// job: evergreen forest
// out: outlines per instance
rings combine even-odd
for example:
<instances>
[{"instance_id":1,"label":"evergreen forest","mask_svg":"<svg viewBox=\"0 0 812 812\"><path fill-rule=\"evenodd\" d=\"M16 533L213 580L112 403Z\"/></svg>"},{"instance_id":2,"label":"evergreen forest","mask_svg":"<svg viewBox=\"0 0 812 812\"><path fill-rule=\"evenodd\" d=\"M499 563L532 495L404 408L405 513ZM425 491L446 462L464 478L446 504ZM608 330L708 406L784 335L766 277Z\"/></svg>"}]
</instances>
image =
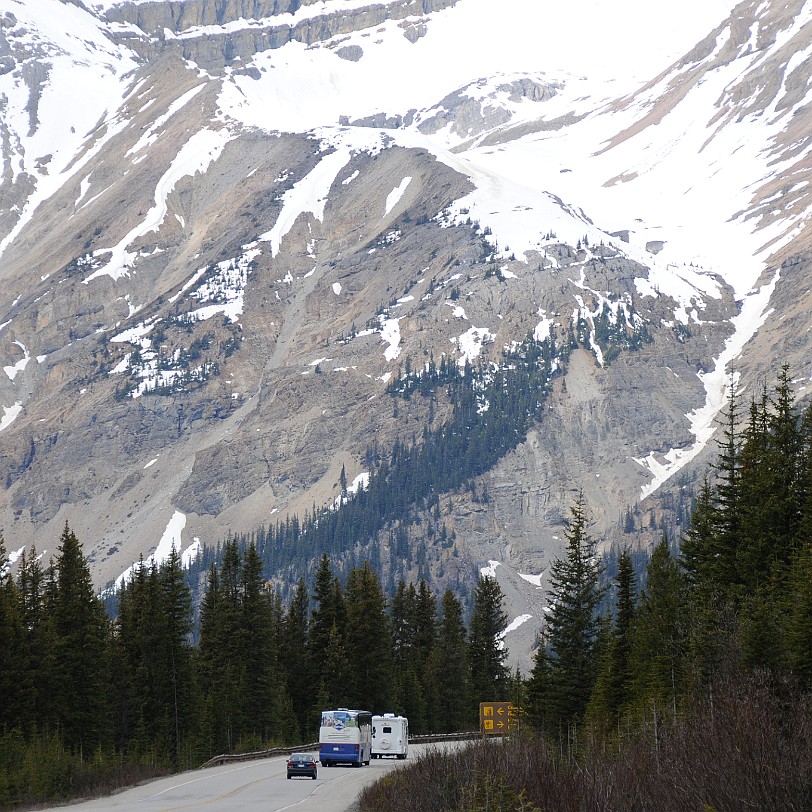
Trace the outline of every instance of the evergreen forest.
<instances>
[{"instance_id":1,"label":"evergreen forest","mask_svg":"<svg viewBox=\"0 0 812 812\"><path fill-rule=\"evenodd\" d=\"M339 534L341 526L366 519L370 539L407 504L430 506L435 487L420 478L426 467L447 456L470 459L469 477L482 463L473 438L501 455L524 435L552 370L548 358L542 378L528 386L529 364L514 377L529 395L517 410L502 372L426 370L392 397L410 397L422 386L445 386L454 406L451 421L380 459L368 489L300 525L288 520L263 540L228 538L209 559L197 616L191 587L176 551L159 565L137 567L117 595L113 614L95 592L80 542L66 523L52 564L44 568L34 548L22 556L13 576L0 542L0 809L104 793L144 778L200 765L218 753L242 753L316 741L321 709L340 706L406 714L413 734L476 729L480 699L511 701L519 710L520 730L499 748L472 749L470 756L430 754L363 796L362 810L400 810L391 796L415 800L422 791L440 791L423 808L457 810L492 809L812 809L812 406L799 410L786 367L772 392L764 388L745 405L734 393L725 412L718 457L696 496L689 528L678 538L663 537L646 561L642 576L629 549L598 557L584 498L576 498L565 526L565 554L550 567L550 610L529 675L508 672L502 638L507 622L501 590L493 578L479 577L468 607L450 588L435 594L427 578L382 584L383 563L372 556L335 564L359 539ZM268 550L288 549L286 565L315 560L309 580L300 574L284 593L268 576ZM509 437L498 414L525 415ZM388 504L396 492L407 497L405 504ZM448 489L464 484L449 475ZM359 512L375 498L374 512Z\"/></svg>"},{"instance_id":2,"label":"evergreen forest","mask_svg":"<svg viewBox=\"0 0 812 812\"><path fill-rule=\"evenodd\" d=\"M0 697L0 809L106 793L144 778L199 766L216 754L255 752L274 746L296 746L317 741L321 710L331 707L356 707L408 715L412 733L474 729L478 711L473 691L500 693L507 674L499 635L506 625L502 594L494 578L480 578L475 591L469 630L460 600L449 590L438 596L425 583L400 582L393 597L387 601L376 573L365 562L340 581L326 555L320 559L312 593L300 578L287 605L262 575L262 563L254 545L242 550L234 539L224 545L221 567L212 565L201 608L199 642L192 643L192 599L176 551L161 565L137 568L118 595L118 616L111 618L92 586L89 569L76 535L66 524L53 565L44 571L35 550L25 556L14 579L8 572L5 550L0 546Z\"/></svg>"},{"instance_id":3,"label":"evergreen forest","mask_svg":"<svg viewBox=\"0 0 812 812\"><path fill-rule=\"evenodd\" d=\"M707 474L695 502L691 525L676 545L664 537L650 555L641 586L629 550L620 551L612 584L605 581L583 498L576 499L567 522L565 555L551 566L550 610L529 677L514 684L507 698L520 704L524 731L497 748L479 745L451 754L436 753L363 793L361 812L400 812L407 809L460 810L640 810L716 812L746 810L812 810L812 407L797 409L787 368L783 368L773 393L764 388L744 406L735 394L728 401L716 465ZM600 611L611 587L611 612Z\"/></svg>"}]
</instances>

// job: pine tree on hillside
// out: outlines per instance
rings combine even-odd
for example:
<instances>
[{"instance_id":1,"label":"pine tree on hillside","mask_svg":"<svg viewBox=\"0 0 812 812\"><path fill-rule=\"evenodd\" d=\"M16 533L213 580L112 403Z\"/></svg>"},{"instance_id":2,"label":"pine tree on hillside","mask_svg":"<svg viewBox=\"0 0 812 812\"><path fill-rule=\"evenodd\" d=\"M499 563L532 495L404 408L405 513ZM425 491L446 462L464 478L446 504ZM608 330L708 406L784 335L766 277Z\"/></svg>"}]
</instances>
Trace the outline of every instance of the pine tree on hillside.
<instances>
[{"instance_id":1,"label":"pine tree on hillside","mask_svg":"<svg viewBox=\"0 0 812 812\"><path fill-rule=\"evenodd\" d=\"M149 711L152 706L152 684L145 658L152 652L151 641L147 634L151 632L153 615L148 606L147 571L142 556L135 569L120 587L117 594L117 613L112 654L112 677L115 696L115 741L117 747L136 761L152 751L152 731L147 728L153 718Z\"/></svg>"},{"instance_id":2,"label":"pine tree on hillside","mask_svg":"<svg viewBox=\"0 0 812 812\"><path fill-rule=\"evenodd\" d=\"M2 535L0 533L0 695L3 699L0 703L0 735L15 728L19 730L30 720L30 707L28 703L28 695L31 689L30 661L23 619L21 596L8 570L8 560Z\"/></svg>"},{"instance_id":3,"label":"pine tree on hillside","mask_svg":"<svg viewBox=\"0 0 812 812\"><path fill-rule=\"evenodd\" d=\"M502 637L507 625L507 616L503 609L504 595L495 577L481 576L476 587L469 634L469 660L471 689L476 707L482 702L507 700L509 671L505 664L508 652L503 644Z\"/></svg>"},{"instance_id":4,"label":"pine tree on hillside","mask_svg":"<svg viewBox=\"0 0 812 812\"><path fill-rule=\"evenodd\" d=\"M792 542L797 532L800 517L798 464L801 435L794 411L794 400L784 366L777 386L775 400L771 401L764 388L760 400L751 402L749 421L744 431L740 456L741 532L736 558L738 582L745 596L755 588L767 586L773 577L783 577L791 555Z\"/></svg>"},{"instance_id":5,"label":"pine tree on hillside","mask_svg":"<svg viewBox=\"0 0 812 812\"><path fill-rule=\"evenodd\" d=\"M793 554L787 593L787 641L789 665L803 687L807 690L812 689L812 403L804 411L801 421L798 473L799 484L798 503L800 512L798 528L793 545Z\"/></svg>"},{"instance_id":6,"label":"pine tree on hillside","mask_svg":"<svg viewBox=\"0 0 812 812\"><path fill-rule=\"evenodd\" d=\"M308 654L309 682L315 687L320 685L327 675L325 664L325 657L331 643L335 646L336 640L335 635L343 639L344 621L340 596L330 564L329 556L322 554L316 574L313 597L314 605L310 619L308 635Z\"/></svg>"},{"instance_id":7,"label":"pine tree on hillside","mask_svg":"<svg viewBox=\"0 0 812 812\"><path fill-rule=\"evenodd\" d=\"M55 689L55 677L53 656L54 642L54 615L53 610L56 585L52 567L47 574L43 569L36 549L33 545L30 554L23 553L20 560L17 582L26 637L26 646L29 656L29 672L28 681L32 687L25 704L26 714L36 728L42 730L56 724L54 703Z\"/></svg>"},{"instance_id":8,"label":"pine tree on hillside","mask_svg":"<svg viewBox=\"0 0 812 812\"><path fill-rule=\"evenodd\" d=\"M303 736L302 741L311 741L317 736L318 730L309 725L308 707L312 699L312 689L308 682L308 671L306 657L308 633L308 604L309 600L305 580L302 576L297 583L295 592L283 621L281 648L281 661L284 666L288 693Z\"/></svg>"},{"instance_id":9,"label":"pine tree on hillside","mask_svg":"<svg viewBox=\"0 0 812 812\"><path fill-rule=\"evenodd\" d=\"M55 562L56 574L56 590L54 604L54 649L55 691L54 704L65 744L88 757L109 739L109 622L102 603L94 593L89 569L77 538L66 523Z\"/></svg>"},{"instance_id":10,"label":"pine tree on hillside","mask_svg":"<svg viewBox=\"0 0 812 812\"><path fill-rule=\"evenodd\" d=\"M412 658L415 634L414 623L415 614L414 609L416 598L416 592L413 582L407 585L405 581L401 579L390 602L390 624L392 640L394 665L396 678L401 675Z\"/></svg>"},{"instance_id":11,"label":"pine tree on hillside","mask_svg":"<svg viewBox=\"0 0 812 812\"><path fill-rule=\"evenodd\" d=\"M637 707L649 709L652 705L675 707L685 691L685 674L689 615L687 605L687 584L685 576L670 551L665 536L653 550L646 571L646 586L641 592L636 614L631 646L631 671L634 681L633 702Z\"/></svg>"},{"instance_id":12,"label":"pine tree on hillside","mask_svg":"<svg viewBox=\"0 0 812 812\"><path fill-rule=\"evenodd\" d=\"M708 561L714 590L719 594L729 595L736 579L736 564L737 550L741 537L741 525L742 521L740 476L741 472L741 444L738 436L739 402L735 390L730 394L717 467L719 480L715 490L715 508L712 514L714 525Z\"/></svg>"},{"instance_id":13,"label":"pine tree on hillside","mask_svg":"<svg viewBox=\"0 0 812 812\"><path fill-rule=\"evenodd\" d=\"M238 661L239 609L235 594L224 586L220 571L213 564L209 573L207 589L202 601L198 652L199 676L203 698L202 738L204 750L212 754L233 751L240 736L240 725L238 695L241 674ZM231 561L228 572L223 572L231 583L234 567Z\"/></svg>"},{"instance_id":14,"label":"pine tree on hillside","mask_svg":"<svg viewBox=\"0 0 812 812\"><path fill-rule=\"evenodd\" d=\"M552 724L548 722L549 701L551 686L550 673L551 669L550 663L551 657L547 632L544 628L537 635L532 671L527 681L526 699L525 706L527 720L532 728L539 731L546 730L552 731Z\"/></svg>"},{"instance_id":15,"label":"pine tree on hillside","mask_svg":"<svg viewBox=\"0 0 812 812\"><path fill-rule=\"evenodd\" d=\"M587 520L583 496L579 494L566 527L566 558L554 560L551 566L550 589L550 610L547 627L547 651L537 661L538 668L545 671L546 686L537 685L534 695L546 697L547 706L544 710L530 709L536 718L543 716L549 730L556 731L583 718L596 678L596 649L600 626L597 609L604 593L599 584L601 568L595 554L595 543L587 533ZM534 670L534 678L537 683L542 679Z\"/></svg>"},{"instance_id":16,"label":"pine tree on hillside","mask_svg":"<svg viewBox=\"0 0 812 812\"><path fill-rule=\"evenodd\" d=\"M350 692L354 677L343 634L334 623L331 629L326 646L321 655L323 662L323 675L317 695L318 700L310 710L310 718L316 721L317 727L321 711L327 708L350 707L353 703L354 697Z\"/></svg>"},{"instance_id":17,"label":"pine tree on hillside","mask_svg":"<svg viewBox=\"0 0 812 812\"><path fill-rule=\"evenodd\" d=\"M465 729L472 714L473 700L470 694L468 652L465 626L463 620L462 606L459 600L449 588L443 594L440 620L433 664L438 701L438 708L435 713L434 726L435 731L451 732Z\"/></svg>"},{"instance_id":18,"label":"pine tree on hillside","mask_svg":"<svg viewBox=\"0 0 812 812\"><path fill-rule=\"evenodd\" d=\"M242 736L259 745L271 740L276 731L274 727L273 700L281 679L278 660L278 629L271 597L262 577L262 563L253 544L244 551L240 574L241 599L239 608L238 635L238 654L240 665L239 699Z\"/></svg>"},{"instance_id":19,"label":"pine tree on hillside","mask_svg":"<svg viewBox=\"0 0 812 812\"><path fill-rule=\"evenodd\" d=\"M812 538L809 538L803 546L797 550L790 577L789 599L791 608L787 623L787 643L789 666L803 688L808 691L812 688Z\"/></svg>"},{"instance_id":20,"label":"pine tree on hillside","mask_svg":"<svg viewBox=\"0 0 812 812\"><path fill-rule=\"evenodd\" d=\"M414 666L425 704L425 725L430 728L438 711L439 698L435 678L436 674L433 664L437 634L436 599L425 580L421 579L417 589L414 607Z\"/></svg>"},{"instance_id":21,"label":"pine tree on hillside","mask_svg":"<svg viewBox=\"0 0 812 812\"><path fill-rule=\"evenodd\" d=\"M437 629L436 607L436 599L426 581L421 579L418 586L413 607L414 655L419 671L423 670L435 645Z\"/></svg>"},{"instance_id":22,"label":"pine tree on hillside","mask_svg":"<svg viewBox=\"0 0 812 812\"><path fill-rule=\"evenodd\" d=\"M598 715L602 726L614 727L624 707L628 704L632 690L631 655L631 646L635 613L635 582L634 569L629 551L625 548L618 559L617 584L617 601L611 628L608 632L606 649L596 683L590 701L590 715Z\"/></svg>"},{"instance_id":23,"label":"pine tree on hillside","mask_svg":"<svg viewBox=\"0 0 812 812\"><path fill-rule=\"evenodd\" d=\"M362 707L380 712L391 705L391 695L389 677L392 670L392 646L386 609L386 601L377 576L366 561L363 566L351 569L347 579L346 590L346 615L347 619L346 644L347 651L352 653L350 660L350 697L355 707Z\"/></svg>"},{"instance_id":24,"label":"pine tree on hillside","mask_svg":"<svg viewBox=\"0 0 812 812\"><path fill-rule=\"evenodd\" d=\"M715 494L707 477L704 477L691 518L691 526L685 532L680 546L681 560L686 573L689 585L695 590L709 590L720 592L718 584L720 579L716 571L717 565L716 534L716 513Z\"/></svg>"},{"instance_id":25,"label":"pine tree on hillside","mask_svg":"<svg viewBox=\"0 0 812 812\"><path fill-rule=\"evenodd\" d=\"M172 763L177 769L184 763L182 750L184 743L188 741L195 726L195 682L192 660L193 655L190 639L192 625L190 589L186 583L179 552L173 546L167 559L158 568L159 599L160 613L158 629L159 638L158 655L164 660L163 703L167 719L166 734L171 745Z\"/></svg>"},{"instance_id":26,"label":"pine tree on hillside","mask_svg":"<svg viewBox=\"0 0 812 812\"><path fill-rule=\"evenodd\" d=\"M115 689L117 698L116 723L116 743L135 759L176 769L190 763L191 756L185 748L197 726L195 689L196 685L191 642L191 595L185 579L178 552L174 548L164 563L147 568L142 559L131 577L119 591L113 663Z\"/></svg>"},{"instance_id":27,"label":"pine tree on hillside","mask_svg":"<svg viewBox=\"0 0 812 812\"><path fill-rule=\"evenodd\" d=\"M411 730L417 734L426 732L426 698L419 679L416 652L416 614L417 592L413 583L407 584L401 579L391 601L390 608L390 627L391 631L394 671L394 701L398 711L409 717Z\"/></svg>"},{"instance_id":28,"label":"pine tree on hillside","mask_svg":"<svg viewBox=\"0 0 812 812\"><path fill-rule=\"evenodd\" d=\"M796 551L803 547L806 542L812 538L812 402L805 409L801 417L799 432L798 489L798 507L799 513L798 526L793 546Z\"/></svg>"}]
</instances>

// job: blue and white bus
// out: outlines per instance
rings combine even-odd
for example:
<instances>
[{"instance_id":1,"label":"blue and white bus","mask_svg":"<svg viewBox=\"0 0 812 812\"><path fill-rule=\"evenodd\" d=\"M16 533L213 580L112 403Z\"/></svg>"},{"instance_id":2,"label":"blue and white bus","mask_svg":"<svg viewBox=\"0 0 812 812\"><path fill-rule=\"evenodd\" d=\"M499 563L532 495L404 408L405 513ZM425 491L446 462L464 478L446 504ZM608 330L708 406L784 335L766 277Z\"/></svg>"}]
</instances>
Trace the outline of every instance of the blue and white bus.
<instances>
[{"instance_id":1,"label":"blue and white bus","mask_svg":"<svg viewBox=\"0 0 812 812\"><path fill-rule=\"evenodd\" d=\"M329 767L339 764L347 764L355 766L368 765L371 759L372 715L370 711L341 709L327 710L322 712L319 740L320 747L319 758L323 766Z\"/></svg>"}]
</instances>

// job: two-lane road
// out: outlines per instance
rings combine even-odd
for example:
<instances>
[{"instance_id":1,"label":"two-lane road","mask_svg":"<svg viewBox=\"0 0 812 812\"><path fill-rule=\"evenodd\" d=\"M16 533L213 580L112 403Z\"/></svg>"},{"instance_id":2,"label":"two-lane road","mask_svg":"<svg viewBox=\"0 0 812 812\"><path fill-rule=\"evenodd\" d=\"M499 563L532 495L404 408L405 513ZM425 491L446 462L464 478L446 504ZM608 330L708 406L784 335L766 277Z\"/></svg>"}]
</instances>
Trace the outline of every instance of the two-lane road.
<instances>
[{"instance_id":1,"label":"two-lane road","mask_svg":"<svg viewBox=\"0 0 812 812\"><path fill-rule=\"evenodd\" d=\"M286 758L280 757L236 763L175 775L125 790L113 796L57 808L74 812L175 812L179 810L204 810L208 812L284 812L346 812L354 803L363 787L374 782L391 770L407 764L428 746L444 747L449 745L411 745L408 760L385 759L373 760L368 767L318 767L318 778L286 778Z\"/></svg>"}]
</instances>

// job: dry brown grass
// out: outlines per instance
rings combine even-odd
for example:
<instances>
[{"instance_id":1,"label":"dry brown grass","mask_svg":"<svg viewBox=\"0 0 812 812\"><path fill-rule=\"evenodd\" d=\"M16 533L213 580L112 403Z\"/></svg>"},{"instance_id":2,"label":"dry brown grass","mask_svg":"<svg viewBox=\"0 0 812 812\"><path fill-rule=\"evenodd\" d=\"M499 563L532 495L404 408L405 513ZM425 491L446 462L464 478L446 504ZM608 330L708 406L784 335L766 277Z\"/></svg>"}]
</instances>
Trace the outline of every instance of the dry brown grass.
<instances>
[{"instance_id":1,"label":"dry brown grass","mask_svg":"<svg viewBox=\"0 0 812 812\"><path fill-rule=\"evenodd\" d=\"M810 812L812 808L812 698L777 692L774 687L750 680L721 684L677 720L650 722L619 743L616 739L581 743L578 756L569 756L551 741L534 736L514 737L506 741L481 741L455 752L431 751L406 769L395 772L362 793L359 812L492 812L517 812L535 810L547 812L743 812Z\"/></svg>"}]
</instances>

